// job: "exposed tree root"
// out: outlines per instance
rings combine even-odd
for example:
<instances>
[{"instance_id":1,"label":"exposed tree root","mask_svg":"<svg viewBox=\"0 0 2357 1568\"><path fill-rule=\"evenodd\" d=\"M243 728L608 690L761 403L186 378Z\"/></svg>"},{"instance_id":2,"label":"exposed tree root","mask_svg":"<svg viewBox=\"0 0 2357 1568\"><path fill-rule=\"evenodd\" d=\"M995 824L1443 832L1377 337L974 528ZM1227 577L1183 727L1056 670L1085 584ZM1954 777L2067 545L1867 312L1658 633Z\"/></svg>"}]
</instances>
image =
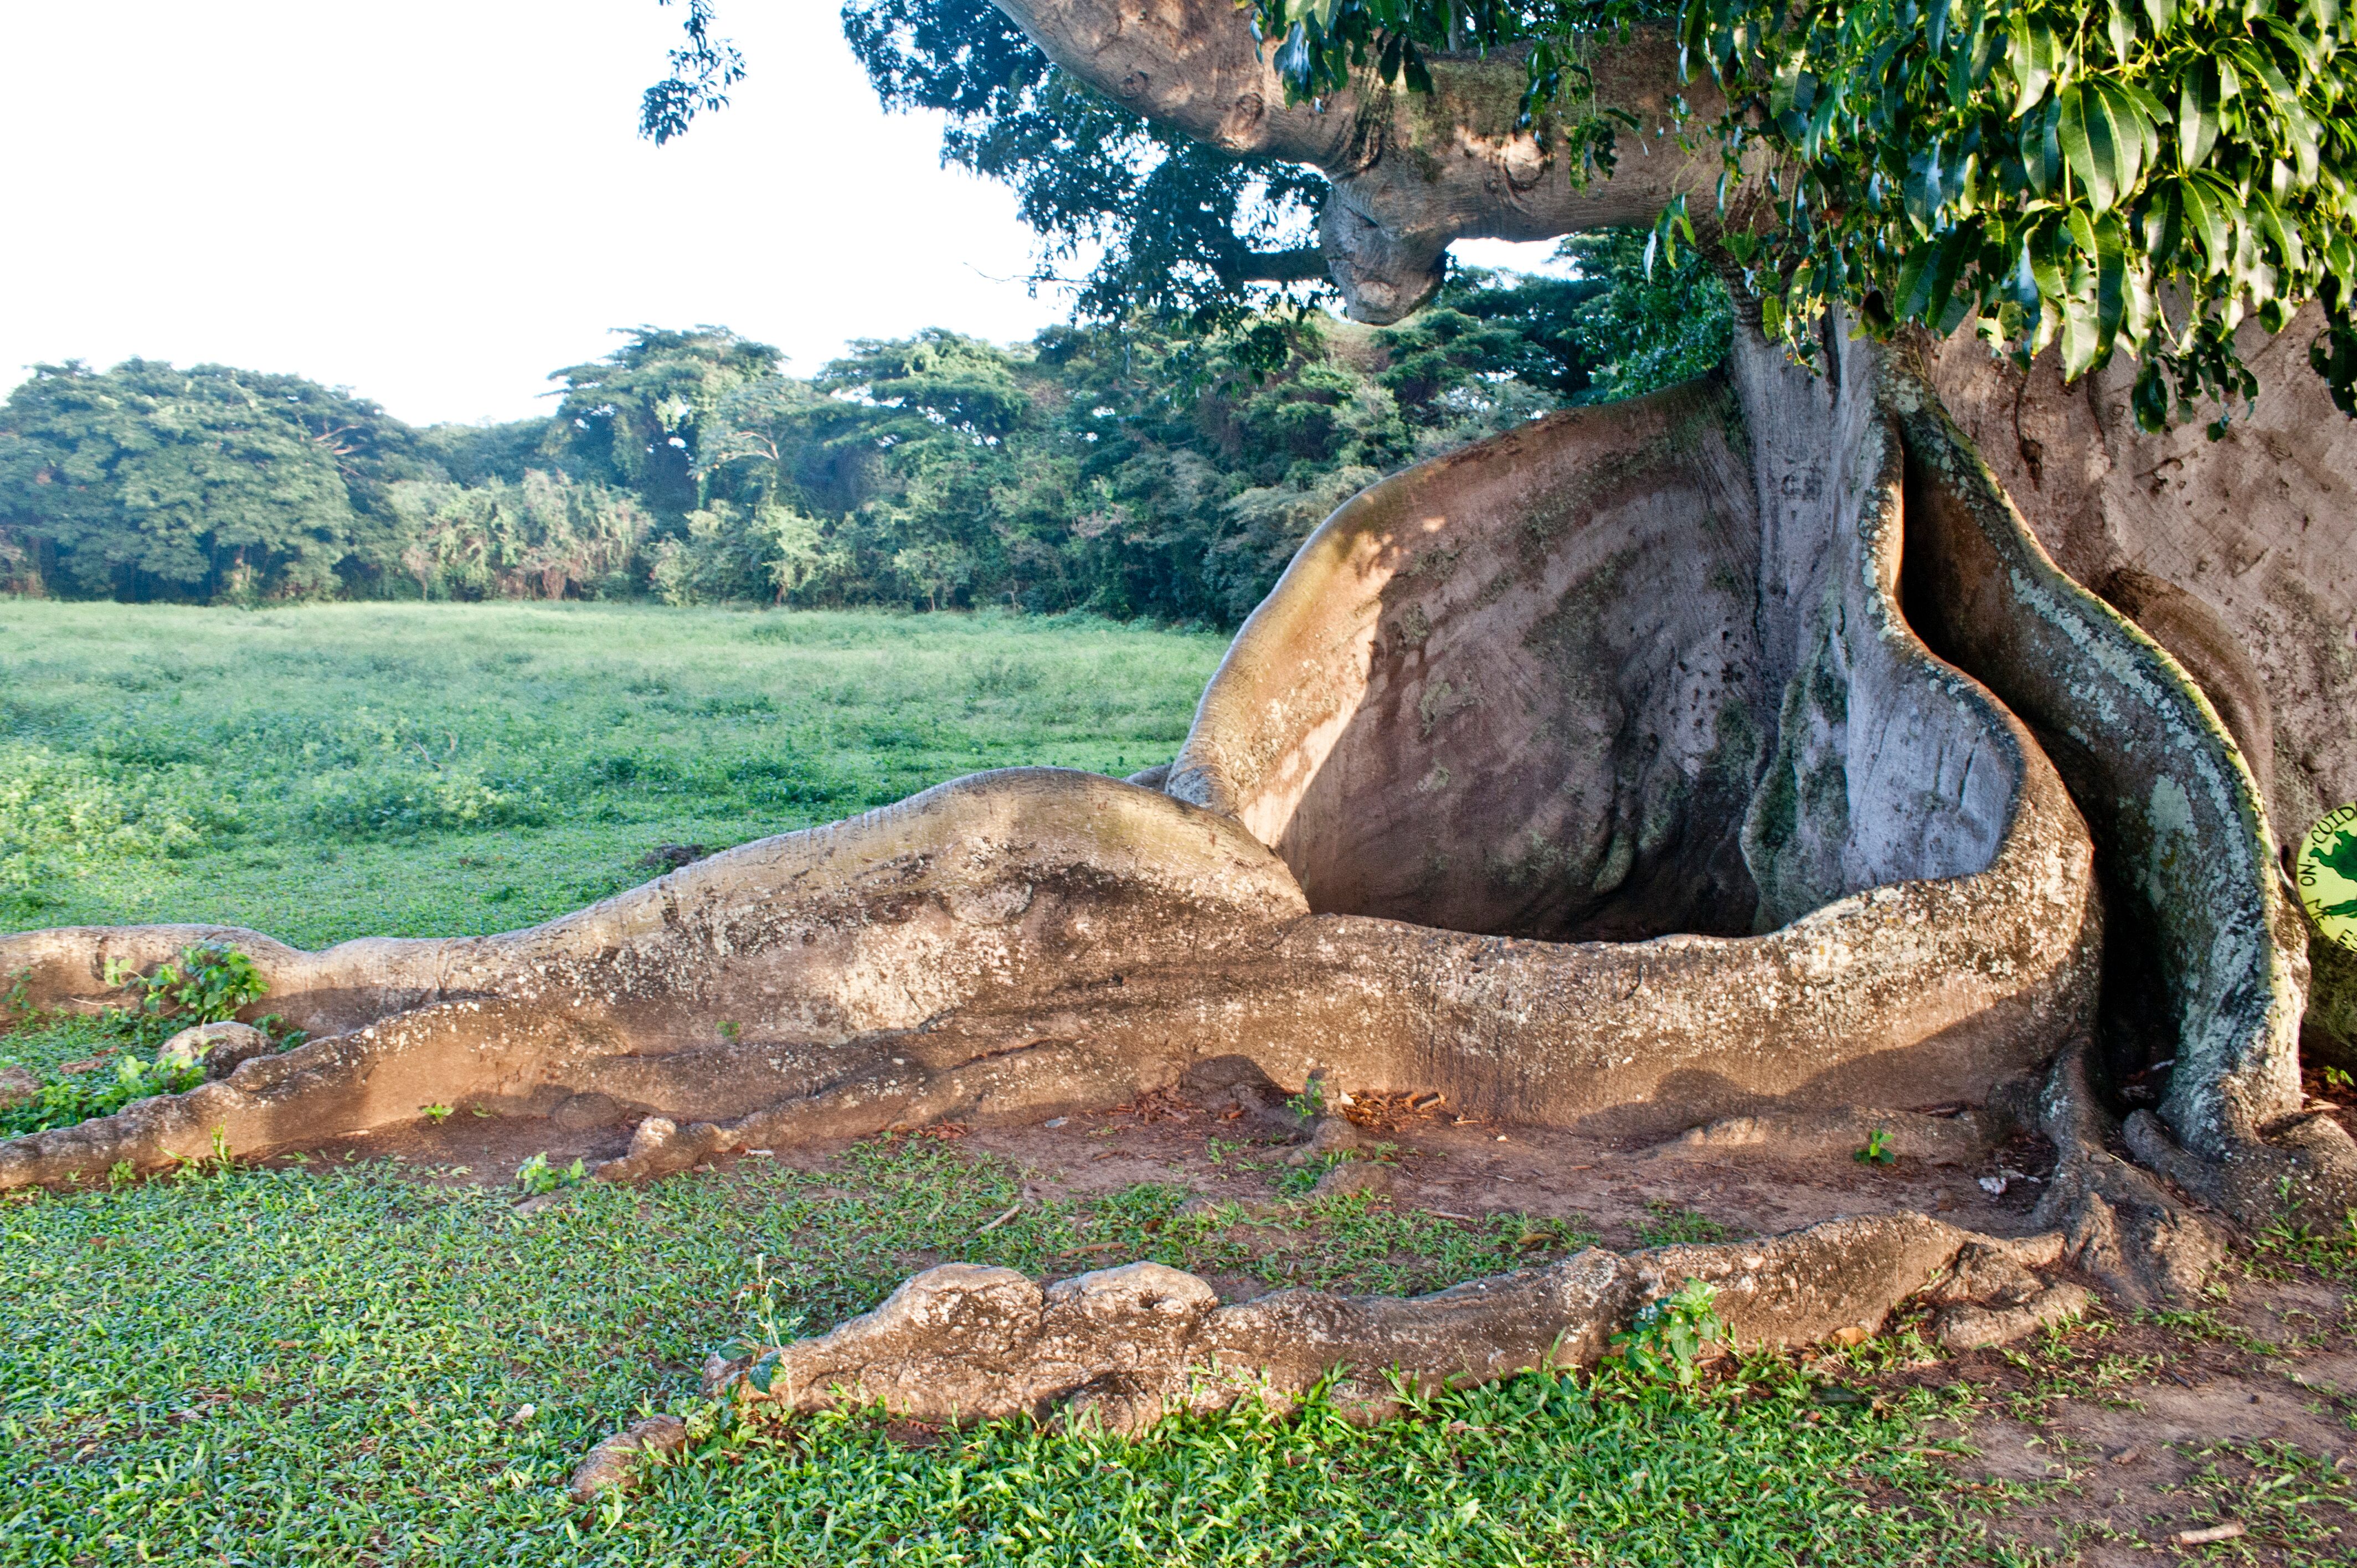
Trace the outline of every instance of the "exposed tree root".
<instances>
[{"instance_id":1,"label":"exposed tree root","mask_svg":"<svg viewBox=\"0 0 2357 1568\"><path fill-rule=\"evenodd\" d=\"M1172 794L1059 769L979 774L848 822L744 846L531 932L451 941L365 941L306 955L250 934L172 929L55 931L0 940L0 970L27 972L37 1004L102 999L107 960L148 964L198 934L242 945L270 982L269 1007L327 1037L179 1098L0 1146L0 1186L61 1180L211 1152L258 1153L413 1120L429 1102L647 1127L611 1175L652 1176L726 1146L777 1146L939 1121L1006 1122L1120 1101L1231 1058L1286 1086L1318 1078L1352 1091L1440 1090L1473 1114L1655 1136L1794 1098L1817 1104L1976 1101L2092 1026L2102 952L2090 845L2061 783L2018 722L1914 639L1892 602L1905 504L1894 422L1794 374L1746 395L1781 400L1792 450L1737 442L1745 399L1715 383L1555 419L1375 487L1326 525L1239 638L1168 779ZM1762 934L1608 943L1483 935L1438 924L1635 937L1726 918ZM1815 479L1760 510L1765 471L1800 462L1816 441ZM1773 602L1755 628L1740 606L1755 590ZM1671 576L1632 596L1637 561Z\"/></svg>"},{"instance_id":2,"label":"exposed tree root","mask_svg":"<svg viewBox=\"0 0 2357 1568\"><path fill-rule=\"evenodd\" d=\"M1878 1331L1899 1304L1923 1294L1944 1304L1936 1324L1960 1348L2000 1342L2083 1308L2083 1288L2047 1285L2032 1272L2061 1258L2060 1236L1999 1242L1915 1215L1837 1220L1766 1240L1660 1248L1625 1257L1594 1247L1566 1261L1405 1299L1293 1289L1227 1307L1200 1277L1156 1263L1132 1263L1041 1286L1016 1271L949 1263L911 1277L880 1306L826 1334L706 1367L706 1394L779 1412L878 1407L895 1416L942 1423L1028 1414L1137 1433L1175 1411L1210 1412L1249 1399L1285 1411L1329 1376L1328 1397L1353 1420L1374 1421L1398 1413L1406 1400L1545 1368L1594 1368L1642 1305L1697 1277L1713 1283L1734 1344L1792 1347ZM625 1482L635 1454L671 1436L642 1423L597 1449L574 1477L576 1497Z\"/></svg>"}]
</instances>

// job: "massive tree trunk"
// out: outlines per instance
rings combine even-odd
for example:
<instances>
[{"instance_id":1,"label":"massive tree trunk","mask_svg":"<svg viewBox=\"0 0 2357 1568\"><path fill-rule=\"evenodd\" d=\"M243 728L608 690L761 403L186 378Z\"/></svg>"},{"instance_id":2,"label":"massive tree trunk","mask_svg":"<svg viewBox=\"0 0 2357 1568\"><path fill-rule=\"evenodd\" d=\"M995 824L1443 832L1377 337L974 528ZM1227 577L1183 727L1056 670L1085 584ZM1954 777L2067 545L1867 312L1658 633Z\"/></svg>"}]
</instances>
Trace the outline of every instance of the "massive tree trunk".
<instances>
[{"instance_id":1,"label":"massive tree trunk","mask_svg":"<svg viewBox=\"0 0 2357 1568\"><path fill-rule=\"evenodd\" d=\"M2133 367L2124 362L2066 389L2051 352L2026 378L1980 348L1968 325L1932 352L1929 374L1940 397L2041 543L2072 578L2121 609L2192 674L2235 738L2256 781L2277 851L2328 811L2357 798L2357 427L2340 414L2303 356L2321 320L2312 306L2273 339L2246 324L2241 349L2262 380L2259 401L2213 445L2196 424L2157 437L2139 432L2127 407ZM1438 286L1446 247L1455 238L1541 239L1595 227L1648 223L1682 194L1706 233L1716 219L1722 156L1707 136L1681 146L1673 113L1682 102L1704 126L1725 104L1708 77L1680 82L1674 40L1661 28L1589 49L1592 96L1567 103L1550 124L1519 129L1515 111L1525 73L1519 55L1441 57L1428 97L1370 81L1317 103L1289 104L1269 58L1226 0L995 0L1061 67L1139 113L1218 145L1314 165L1335 182L1322 232L1329 272L1354 317L1383 323L1414 310ZM2306 1008L2309 1050L2343 1066L2357 1065L2357 958L2297 922L2314 972ZM1564 152L1566 124L1609 109L1634 117L1615 173L1603 179Z\"/></svg>"},{"instance_id":2,"label":"massive tree trunk","mask_svg":"<svg viewBox=\"0 0 2357 1568\"><path fill-rule=\"evenodd\" d=\"M1952 1271L1953 1343L2026 1330L2075 1299L2026 1272L2067 1267L2134 1299L2189 1289L2235 1222L2357 1208L2357 1145L2303 1105L2298 1050L2347 1038L2310 1001L2309 936L2278 865L2277 829L2357 793L2350 433L2311 377L2260 344L2266 400L2224 443L2132 434L2117 376L2063 390L2044 367L2021 383L1967 342L1878 346L1833 332L1826 374L1800 371L1747 323L1721 371L1646 400L1562 413L1383 480L1336 511L1238 634L1174 763L1128 782L1044 768L975 775L854 821L741 847L536 930L478 940L354 942L315 955L215 928L72 929L0 938L0 965L38 1005L103 1002L111 960L144 968L199 937L236 942L264 970L271 1009L325 1037L190 1092L0 1146L0 1187L288 1146L413 1119L430 1102L638 1127L608 1178L660 1176L716 1151L955 1121L1035 1119L1173 1086L1211 1095L1248 1082L1443 1092L1469 1112L1646 1141L1778 1107L1980 1102L2057 1144L2043 1243L1995 1250L1934 1221L1833 1227L1783 1241L1573 1263L1440 1299L1220 1308L1186 1275L1124 1270L1049 1290L985 1270L930 1275L872 1318L789 1356L769 1398L825 1403L838 1386L923 1411L1081 1404L1129 1423L1152 1418L1209 1366L1220 1389L1297 1390L1333 1360L1394 1357L1415 1377L1452 1382L1594 1352L1639 1300L1691 1274L1721 1281L1747 1337L1793 1340L1866 1322ZM1431 101L1381 93L1288 109L1225 0L1004 1L1060 61L1120 99L1201 136L1320 164L1339 177L1328 254L1356 310L1379 317L1420 299L1448 240L1643 220L1718 167L1663 143L1585 188L1511 126L1508 64L1445 60ZM1658 40L1600 55L1599 91L1657 109L1675 86ZM2130 1073L2166 1083L2155 1114L2106 1098Z\"/></svg>"}]
</instances>

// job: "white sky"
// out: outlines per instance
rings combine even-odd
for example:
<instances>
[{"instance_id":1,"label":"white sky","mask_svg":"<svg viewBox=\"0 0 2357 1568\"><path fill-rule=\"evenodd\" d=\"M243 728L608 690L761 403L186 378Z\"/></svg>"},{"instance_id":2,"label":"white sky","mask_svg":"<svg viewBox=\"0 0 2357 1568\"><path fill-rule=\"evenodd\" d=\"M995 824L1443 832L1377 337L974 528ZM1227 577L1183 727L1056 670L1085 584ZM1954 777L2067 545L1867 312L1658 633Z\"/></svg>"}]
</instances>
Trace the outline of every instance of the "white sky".
<instances>
[{"instance_id":1,"label":"white sky","mask_svg":"<svg viewBox=\"0 0 2357 1568\"><path fill-rule=\"evenodd\" d=\"M723 0L719 20L752 68L730 106L662 149L635 136L639 92L663 73L680 11L645 0L0 0L0 139L19 149L9 179L10 232L0 238L0 391L34 362L78 358L102 367L134 355L292 372L355 390L411 422L517 417L540 410L549 371L608 352L615 326L723 324L785 350L795 371L813 372L853 337L896 337L937 325L1003 341L1024 338L1064 313L1061 298L1026 292L1032 242L1006 188L939 167L937 121L882 113L839 32L836 0ZM1547 247L1459 246L1482 264L1531 264Z\"/></svg>"}]
</instances>

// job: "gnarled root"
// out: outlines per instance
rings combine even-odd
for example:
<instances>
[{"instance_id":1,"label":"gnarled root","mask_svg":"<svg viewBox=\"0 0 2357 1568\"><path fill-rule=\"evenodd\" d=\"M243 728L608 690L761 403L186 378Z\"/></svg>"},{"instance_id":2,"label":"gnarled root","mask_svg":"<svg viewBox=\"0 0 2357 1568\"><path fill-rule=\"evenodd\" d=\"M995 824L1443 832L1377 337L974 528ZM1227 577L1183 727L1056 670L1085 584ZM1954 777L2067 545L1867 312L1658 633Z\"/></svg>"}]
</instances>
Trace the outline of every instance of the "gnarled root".
<instances>
[{"instance_id":1,"label":"gnarled root","mask_svg":"<svg viewBox=\"0 0 2357 1568\"><path fill-rule=\"evenodd\" d=\"M2038 1113L2042 1128L2057 1150L2058 1160L2034 1219L2062 1232L2072 1263L2111 1293L2136 1305L2189 1298L2224 1256L2233 1238L2229 1226L2173 1197L2157 1180L2111 1152L2118 1128L2096 1099L2089 1080L2087 1049L2082 1045L2060 1056L2039 1099Z\"/></svg>"},{"instance_id":2,"label":"gnarled root","mask_svg":"<svg viewBox=\"0 0 2357 1568\"><path fill-rule=\"evenodd\" d=\"M938 1423L1018 1416L1098 1421L1113 1431L1139 1432L1174 1411L1209 1412L1251 1398L1284 1411L1330 1376L1328 1396L1351 1418L1372 1422L1399 1412L1407 1399L1546 1368L1593 1368L1642 1305L1698 1278L1712 1283L1733 1344L1795 1347L1878 1331L1897 1305L1922 1293L1944 1304L1937 1322L1959 1348L1996 1343L2082 1309L2088 1298L2082 1286L2048 1286L2031 1272L2062 1256L2060 1236L2013 1242L1975 1235L1922 1216L1837 1220L1763 1240L1659 1248L1625 1256L1593 1247L1566 1261L1405 1299L1290 1289L1227 1307L1201 1278L1153 1262L1131 1263L1042 1286L1016 1271L952 1262L913 1275L878 1307L823 1335L706 1366L705 1392L781 1412L877 1406L897 1416ZM623 1478L615 1461L630 1433L600 1445L575 1477L577 1497Z\"/></svg>"}]
</instances>

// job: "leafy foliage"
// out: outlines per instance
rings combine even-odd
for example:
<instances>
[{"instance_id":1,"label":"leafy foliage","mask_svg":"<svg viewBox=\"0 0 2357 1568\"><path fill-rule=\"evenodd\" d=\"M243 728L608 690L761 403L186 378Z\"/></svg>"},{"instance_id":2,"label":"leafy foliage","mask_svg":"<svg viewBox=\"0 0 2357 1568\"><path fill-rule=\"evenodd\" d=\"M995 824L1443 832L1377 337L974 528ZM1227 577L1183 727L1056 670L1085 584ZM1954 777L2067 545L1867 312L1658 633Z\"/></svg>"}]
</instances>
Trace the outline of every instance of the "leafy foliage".
<instances>
[{"instance_id":1,"label":"leafy foliage","mask_svg":"<svg viewBox=\"0 0 2357 1568\"><path fill-rule=\"evenodd\" d=\"M576 480L562 471L526 468L513 483L495 474L471 484L438 479L404 479L386 488L386 506L393 521L393 549L377 559L386 573L416 582L419 597L476 600L495 597L630 596L641 587L640 555L655 532L653 516L630 491L593 479Z\"/></svg>"},{"instance_id":2,"label":"leafy foliage","mask_svg":"<svg viewBox=\"0 0 2357 1568\"><path fill-rule=\"evenodd\" d=\"M204 770L184 763L140 770L92 755L61 754L41 744L0 738L0 916L35 910L48 903L62 886L113 867L184 857L235 822L235 808L212 791Z\"/></svg>"},{"instance_id":3,"label":"leafy foliage","mask_svg":"<svg viewBox=\"0 0 2357 1568\"><path fill-rule=\"evenodd\" d=\"M544 1151L534 1154L522 1162L516 1173L515 1182L527 1195L536 1196L553 1193L567 1187L580 1185L587 1177L586 1163L577 1156L566 1166L553 1166Z\"/></svg>"},{"instance_id":4,"label":"leafy foliage","mask_svg":"<svg viewBox=\"0 0 2357 1568\"><path fill-rule=\"evenodd\" d=\"M103 976L110 986L131 993L135 1005L69 1020L37 1014L8 1020L21 1032L53 1035L60 1044L96 1051L95 1055L54 1068L29 1099L0 1109L0 1137L67 1127L90 1118L110 1114L140 1099L190 1090L206 1080L205 1064L157 1054L152 1060L134 1053L129 1047L153 1048L177 1031L192 1025L223 1021L267 993L266 984L247 955L217 944L193 944L145 976L112 960ZM265 1031L277 1021L274 1015L260 1021ZM288 1039L299 1042L302 1032L292 1031ZM112 1058L110 1071L96 1070Z\"/></svg>"},{"instance_id":5,"label":"leafy foliage","mask_svg":"<svg viewBox=\"0 0 2357 1568\"><path fill-rule=\"evenodd\" d=\"M1703 1352L1727 1338L1727 1326L1715 1308L1716 1286L1690 1277L1677 1292L1648 1301L1637 1313L1629 1330L1613 1336L1612 1346L1626 1370L1643 1381L1670 1382L1687 1389L1696 1383Z\"/></svg>"},{"instance_id":6,"label":"leafy foliage","mask_svg":"<svg viewBox=\"0 0 2357 1568\"><path fill-rule=\"evenodd\" d=\"M2246 315L2277 332L2306 298L2322 298L2330 322L2313 356L2344 410L2357 413L2357 346L2347 308L2357 269L2357 141L2346 112L2357 78L2352 18L2332 0L2120 0L2100 6L1953 0L1901 13L1879 3L1839 5L1797 18L1748 0L1691 1L1681 22L1688 58L1707 62L1735 98L1725 134L1747 124L1781 152L1790 175L1748 261L1779 326L1808 321L1831 299L1859 300L1868 321L1950 328L1975 310L1989 340L2024 357L2058 343L2065 376L2075 378L2123 349L2143 360L2134 405L2147 429L2190 415L2194 397L2251 395L2256 385L2235 354L2231 335Z\"/></svg>"},{"instance_id":7,"label":"leafy foliage","mask_svg":"<svg viewBox=\"0 0 2357 1568\"><path fill-rule=\"evenodd\" d=\"M2278 332L2305 299L2321 300L2328 322L2309 353L2343 410L2356 414L2357 139L2348 110L2357 83L2357 21L2334 0L2112 0L2092 6L2050 0L1850 0L1796 9L1772 0L1684 0L1674 13L1687 70L1710 71L1727 91L1728 112L1710 131L1725 150L1722 203L1740 188L1745 146L1766 146L1765 193L1736 200L1726 242L1763 305L1765 325L1805 356L1824 307L1847 303L1879 331L1909 321L1947 332L1975 313L1984 337L2023 360L2052 344L2073 380L2124 349L2143 360L2133 403L2147 429L2191 416L2196 400L2254 394L2232 337L2246 316ZM1258 0L1254 10L1294 91L1313 96L1367 69L1417 87L1416 51L1458 40L1523 49L1529 67L1524 123L1537 124L1586 91L1581 42L1667 13L1650 0L1489 0L1468 6L1421 0ZM1661 238L1692 231L1689 213L1665 212Z\"/></svg>"},{"instance_id":8,"label":"leafy foliage","mask_svg":"<svg viewBox=\"0 0 2357 1568\"><path fill-rule=\"evenodd\" d=\"M724 328L703 327L683 332L640 326L609 356L554 372L564 388L550 444L570 458L575 468L630 490L663 519L678 519L698 503L699 435L718 402L733 388L774 371L780 360L776 349L742 338Z\"/></svg>"},{"instance_id":9,"label":"leafy foliage","mask_svg":"<svg viewBox=\"0 0 2357 1568\"><path fill-rule=\"evenodd\" d=\"M1144 312L1119 324L1052 328L1028 345L1003 347L936 329L899 340L863 339L808 379L784 374L776 350L718 328L632 329L607 357L556 371L561 403L554 419L413 431L350 397L279 377L277 403L205 403L215 447L263 428L333 487L334 526L305 535L299 560L210 543L182 577L113 566L155 546L156 523L126 489L77 488L61 475L130 471L188 434L187 410L129 392L175 379L213 391L271 379L134 361L105 373L59 367L19 391L0 412L0 534L19 543L10 573L19 591L249 601L332 596L464 599L655 597L675 606L718 602L1020 608L1233 623L1259 601L1307 532L1351 493L1390 471L1564 405L1637 394L1703 372L1723 354L1729 323L1722 288L1695 256L1648 272L1642 235L1608 232L1566 242L1578 276L1511 279L1467 270L1414 320L1380 330L1292 310L1237 314L1221 327ZM531 808L497 779L451 776L433 789L320 802L322 810L362 832L414 822L521 821ZM271 468L253 470L257 509L283 522L310 491L277 496ZM340 410L367 427L331 433L345 467L308 434L317 410ZM232 499L208 494L188 503L226 542Z\"/></svg>"},{"instance_id":10,"label":"leafy foliage","mask_svg":"<svg viewBox=\"0 0 2357 1568\"><path fill-rule=\"evenodd\" d=\"M1166 327L1189 320L1198 330L1233 326L1249 310L1286 295L1302 301L1326 291L1324 265L1314 247L1314 227L1328 185L1318 172L1273 159L1241 157L1152 124L1093 92L1059 70L996 7L953 0L849 0L844 9L845 34L888 109L932 111L944 116L943 159L1015 188L1020 214L1042 237L1035 285L1062 283L1056 265L1092 253L1096 263L1078 284L1076 306L1082 319L1112 323L1142 315Z\"/></svg>"},{"instance_id":11,"label":"leafy foliage","mask_svg":"<svg viewBox=\"0 0 2357 1568\"><path fill-rule=\"evenodd\" d=\"M128 990L138 996L137 1015L175 1028L232 1019L241 1009L266 994L268 985L249 956L233 949L214 942L184 946L177 961L167 961L147 975L137 974L119 959L110 960L102 977L110 988Z\"/></svg>"},{"instance_id":12,"label":"leafy foliage","mask_svg":"<svg viewBox=\"0 0 2357 1568\"><path fill-rule=\"evenodd\" d=\"M183 371L158 361L134 360L101 373L76 363L41 366L0 405L0 532L14 540L15 576L86 595L249 599L326 595L339 587L336 567L381 527L382 485L416 470L412 433L374 404L303 380L206 364Z\"/></svg>"},{"instance_id":13,"label":"leafy foliage","mask_svg":"<svg viewBox=\"0 0 2357 1568\"><path fill-rule=\"evenodd\" d=\"M743 79L745 68L741 54L729 40L713 34L714 13L709 0L688 0L683 24L683 44L668 54L673 74L646 90L641 102L640 131L660 145L684 132L695 114L726 107L728 91ZM670 5L673 0L656 0L659 5Z\"/></svg>"},{"instance_id":14,"label":"leafy foliage","mask_svg":"<svg viewBox=\"0 0 2357 1568\"><path fill-rule=\"evenodd\" d=\"M11 1137L70 1126L89 1119L112 1114L135 1101L160 1094L183 1092L205 1081L205 1069L201 1064L177 1066L124 1053L114 1058L113 1071L50 1079L29 1099L0 1110L0 1136Z\"/></svg>"}]
</instances>

